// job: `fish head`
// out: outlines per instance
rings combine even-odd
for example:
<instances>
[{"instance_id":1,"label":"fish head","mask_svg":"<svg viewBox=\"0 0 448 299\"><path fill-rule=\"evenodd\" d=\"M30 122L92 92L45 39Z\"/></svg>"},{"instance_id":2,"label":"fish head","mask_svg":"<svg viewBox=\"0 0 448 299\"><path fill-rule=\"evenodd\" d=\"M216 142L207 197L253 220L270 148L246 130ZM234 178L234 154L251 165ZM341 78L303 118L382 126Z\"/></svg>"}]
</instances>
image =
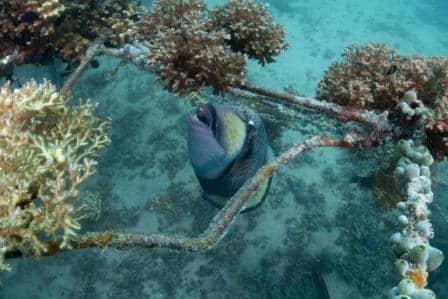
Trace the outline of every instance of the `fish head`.
<instances>
[{"instance_id":1,"label":"fish head","mask_svg":"<svg viewBox=\"0 0 448 299\"><path fill-rule=\"evenodd\" d=\"M210 103L198 106L195 112L188 118L188 143L189 157L196 174L200 178L209 179L215 179L220 176L238 155L245 143L247 135L247 124L243 118L240 111L232 106Z\"/></svg>"}]
</instances>

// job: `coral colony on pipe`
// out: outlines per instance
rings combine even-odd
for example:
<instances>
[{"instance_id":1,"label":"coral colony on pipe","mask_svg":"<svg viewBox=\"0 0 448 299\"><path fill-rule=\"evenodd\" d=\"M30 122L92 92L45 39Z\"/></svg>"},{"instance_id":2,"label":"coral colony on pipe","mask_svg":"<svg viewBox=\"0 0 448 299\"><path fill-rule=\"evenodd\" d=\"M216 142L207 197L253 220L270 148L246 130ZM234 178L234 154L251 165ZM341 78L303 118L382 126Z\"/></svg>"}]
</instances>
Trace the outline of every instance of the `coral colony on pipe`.
<instances>
[{"instance_id":1,"label":"coral colony on pipe","mask_svg":"<svg viewBox=\"0 0 448 299\"><path fill-rule=\"evenodd\" d=\"M92 247L114 247L122 249L130 246L163 247L179 250L200 251L209 249L220 240L258 187L284 164L304 151L320 146L334 146L358 149L395 143L397 155L394 177L402 192L402 200L397 205L400 215L397 220L397 232L390 237L391 251L396 257L395 267L400 279L390 291L389 298L435 299L434 292L426 288L430 273L443 263L444 253L429 243L435 235L429 216L432 201L430 165L445 158L448 153L448 59L440 57L402 56L381 43L346 48L340 60L331 64L317 87L317 99L306 98L275 92L244 82L247 59L254 59L262 65L274 62L274 57L287 47L283 27L274 23L264 5L248 0L232 0L211 10L200 0L155 0L149 11L129 1L4 0L0 4L0 75L8 77L14 65L25 63L45 64L57 57L80 66L61 93L49 82L38 84L32 81L15 90L7 82L0 90L0 268L8 269L7 258L14 256L39 256L56 254L59 250ZM98 53L112 56L155 72L167 90L182 96L210 85L215 93L222 94L228 92L255 100L274 101L287 105L302 106L331 115L343 122L358 122L365 127L349 131L337 141L318 136L298 143L258 170L227 202L203 234L192 238L181 238L171 235L134 234L103 232L79 235L86 203L79 197L78 186L95 172L95 157L100 149L109 143L107 132L108 123L94 116L94 106L88 102L70 107L67 94L86 64Z\"/></svg>"}]
</instances>

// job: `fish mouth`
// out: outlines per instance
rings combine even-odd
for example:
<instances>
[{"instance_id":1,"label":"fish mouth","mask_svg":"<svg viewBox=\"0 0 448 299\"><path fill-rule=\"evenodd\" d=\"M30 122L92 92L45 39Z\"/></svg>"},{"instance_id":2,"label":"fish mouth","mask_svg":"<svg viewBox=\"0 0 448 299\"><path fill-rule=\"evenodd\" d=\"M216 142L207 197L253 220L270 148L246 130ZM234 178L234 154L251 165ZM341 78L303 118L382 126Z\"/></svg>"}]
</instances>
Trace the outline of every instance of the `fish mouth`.
<instances>
[{"instance_id":1,"label":"fish mouth","mask_svg":"<svg viewBox=\"0 0 448 299\"><path fill-rule=\"evenodd\" d=\"M188 124L191 129L205 129L209 127L204 124L204 123L200 121L198 117L197 118L196 114L192 115L191 115L188 120Z\"/></svg>"}]
</instances>

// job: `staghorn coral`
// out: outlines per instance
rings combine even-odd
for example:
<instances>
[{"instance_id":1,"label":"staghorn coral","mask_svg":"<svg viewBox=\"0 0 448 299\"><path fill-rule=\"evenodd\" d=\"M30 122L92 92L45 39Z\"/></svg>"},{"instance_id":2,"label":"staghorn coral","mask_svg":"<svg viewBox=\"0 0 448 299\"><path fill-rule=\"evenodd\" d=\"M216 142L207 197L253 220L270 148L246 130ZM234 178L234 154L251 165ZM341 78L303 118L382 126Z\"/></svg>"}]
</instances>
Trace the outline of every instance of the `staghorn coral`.
<instances>
[{"instance_id":1,"label":"staghorn coral","mask_svg":"<svg viewBox=\"0 0 448 299\"><path fill-rule=\"evenodd\" d=\"M166 89L178 94L184 94L190 91L196 91L205 85L213 86L215 92L222 92L229 86L241 81L245 73L245 60L240 54L232 52L229 46L225 44L226 33L221 30L211 30L210 22L206 17L206 6L199 0L183 1L168 0L155 2L151 13L142 20L140 30L140 37L150 41L149 48L148 61L156 66L156 71L159 77L166 82Z\"/></svg>"},{"instance_id":2,"label":"staghorn coral","mask_svg":"<svg viewBox=\"0 0 448 299\"><path fill-rule=\"evenodd\" d=\"M132 40L134 34L132 28L138 17L137 7L129 1L125 0L99 1L43 0L8 0L0 2L0 56L4 57L16 51L26 54L23 61L37 63L44 63L56 53L64 59L69 61L78 62L87 48L89 42L95 39L99 33L106 29L111 29L112 32L107 43L112 46L119 46Z\"/></svg>"},{"instance_id":3,"label":"staghorn coral","mask_svg":"<svg viewBox=\"0 0 448 299\"><path fill-rule=\"evenodd\" d=\"M281 51L286 49L287 45L284 39L285 34L283 26L273 23L271 16L268 12L265 4L257 3L250 0L230 0L224 5L210 11L210 17L214 27L221 29L222 28L231 35L227 42L231 47L233 51L247 54L249 58L253 58L258 60L260 64L264 65L275 61L273 57L278 55Z\"/></svg>"},{"instance_id":4,"label":"staghorn coral","mask_svg":"<svg viewBox=\"0 0 448 299\"><path fill-rule=\"evenodd\" d=\"M62 239L61 247L67 247L80 228L79 220L84 217L82 201L78 201L78 186L94 173L96 162L92 159L100 149L110 142L106 134L108 123L102 121L93 115L94 107L91 103L84 103L74 107L69 106L67 98L59 94L49 82L38 84L32 81L18 89L12 91L8 83L0 89L0 235L1 253L19 251L25 254L38 256L44 253L57 242ZM0 263L2 268L8 267Z\"/></svg>"}]
</instances>

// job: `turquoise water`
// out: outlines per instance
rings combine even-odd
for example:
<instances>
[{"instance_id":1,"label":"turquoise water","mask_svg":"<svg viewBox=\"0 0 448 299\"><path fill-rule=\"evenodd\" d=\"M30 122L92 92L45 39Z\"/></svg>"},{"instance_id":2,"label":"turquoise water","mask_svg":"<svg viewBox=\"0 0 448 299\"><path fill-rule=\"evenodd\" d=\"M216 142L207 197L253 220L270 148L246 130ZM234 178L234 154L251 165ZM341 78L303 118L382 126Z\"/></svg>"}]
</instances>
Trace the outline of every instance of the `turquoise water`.
<instances>
[{"instance_id":1,"label":"turquoise water","mask_svg":"<svg viewBox=\"0 0 448 299\"><path fill-rule=\"evenodd\" d=\"M389 236L398 228L394 210L383 211L373 195L369 182L361 179L369 176L381 159L381 151L359 151L336 149L318 149L299 157L274 177L270 193L260 208L240 216L226 236L214 249L206 253L180 253L162 249L136 249L121 251L110 249L66 252L52 258L12 260L12 272L2 274L1 298L292 298L326 299L325 287L331 299L384 298L386 293L397 281L393 269L394 258L387 243ZM175 233L181 235L197 235L203 231L218 210L201 198L201 190L188 161L186 139L186 117L195 109L191 104L165 92L150 73L130 65L122 66L116 74L112 74L119 61L101 56L99 68L86 71L73 91L74 98L89 98L99 103L99 114L112 119L111 144L101 155L97 174L86 184L84 192L93 192L102 198L100 218L86 222L85 231L110 229L122 231ZM448 52L448 2L443 0L407 1L354 0L302 1L271 0L270 8L275 20L286 27L289 47L274 63L263 68L255 63L250 64L248 81L277 90L292 89L301 94L312 96L324 71L348 44L360 45L367 42L383 42L403 54L446 56ZM277 154L293 142L323 131L331 133L344 127L329 119L307 111L295 112L286 116L262 106L259 111L268 130L270 141ZM445 160L434 167L437 182L434 189L437 206L433 208L432 219L436 236L433 245L448 253L448 166ZM429 285L441 298L448 298L448 267L446 261L439 269L430 274ZM58 80L51 67L22 66L15 71L21 80L32 77ZM210 6L225 1L207 1Z\"/></svg>"}]
</instances>

